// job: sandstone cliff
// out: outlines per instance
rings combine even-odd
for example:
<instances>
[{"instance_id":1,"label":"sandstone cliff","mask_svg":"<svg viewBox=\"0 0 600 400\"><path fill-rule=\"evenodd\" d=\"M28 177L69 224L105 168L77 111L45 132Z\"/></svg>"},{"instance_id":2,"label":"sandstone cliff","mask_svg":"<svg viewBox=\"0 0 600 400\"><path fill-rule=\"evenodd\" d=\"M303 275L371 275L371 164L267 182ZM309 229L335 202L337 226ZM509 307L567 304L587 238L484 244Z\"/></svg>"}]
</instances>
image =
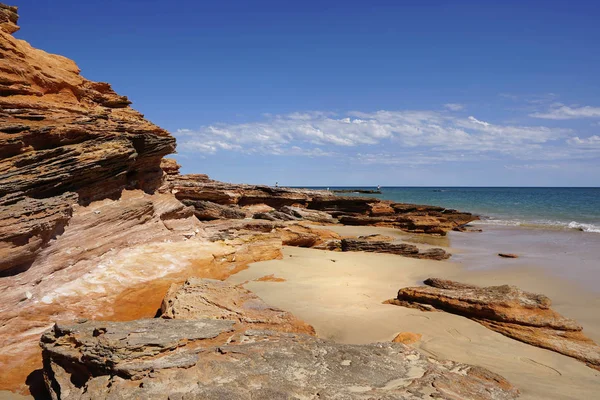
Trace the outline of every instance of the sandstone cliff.
<instances>
[{"instance_id":1,"label":"sandstone cliff","mask_svg":"<svg viewBox=\"0 0 600 400\"><path fill-rule=\"evenodd\" d=\"M16 8L2 5L0 9L0 213L12 216L8 220L3 218L0 227L0 272L26 268L49 240L62 232L72 213L72 204L85 204L104 198L118 198L123 189L140 189L150 192L160 185L162 178L160 162L163 156L174 151L176 141L166 131L145 120L141 114L129 107L130 101L114 92L109 84L90 81L82 77L76 64L69 59L33 48L24 41L15 39L11 34L18 30Z\"/></svg>"}]
</instances>

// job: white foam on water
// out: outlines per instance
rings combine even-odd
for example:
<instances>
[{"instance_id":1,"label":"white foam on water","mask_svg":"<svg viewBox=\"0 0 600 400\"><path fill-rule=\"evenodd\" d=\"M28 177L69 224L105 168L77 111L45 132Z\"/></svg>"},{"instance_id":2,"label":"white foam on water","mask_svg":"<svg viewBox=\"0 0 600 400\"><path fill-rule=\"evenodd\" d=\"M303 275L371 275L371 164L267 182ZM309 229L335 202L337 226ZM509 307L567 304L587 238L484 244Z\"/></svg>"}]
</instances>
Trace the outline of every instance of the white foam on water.
<instances>
[{"instance_id":1,"label":"white foam on water","mask_svg":"<svg viewBox=\"0 0 600 400\"><path fill-rule=\"evenodd\" d=\"M579 223L575 221L571 221L567 226L571 229L575 229L580 230L586 232L600 233L600 226L598 226L591 224Z\"/></svg>"},{"instance_id":2,"label":"white foam on water","mask_svg":"<svg viewBox=\"0 0 600 400\"><path fill-rule=\"evenodd\" d=\"M600 233L600 226L587 223L582 223L575 221L567 222L551 220L536 220L530 221L514 219L498 219L490 217L482 217L482 220L474 221L471 224L480 225L518 226L536 228L553 229L551 230L569 229L592 233Z\"/></svg>"}]
</instances>

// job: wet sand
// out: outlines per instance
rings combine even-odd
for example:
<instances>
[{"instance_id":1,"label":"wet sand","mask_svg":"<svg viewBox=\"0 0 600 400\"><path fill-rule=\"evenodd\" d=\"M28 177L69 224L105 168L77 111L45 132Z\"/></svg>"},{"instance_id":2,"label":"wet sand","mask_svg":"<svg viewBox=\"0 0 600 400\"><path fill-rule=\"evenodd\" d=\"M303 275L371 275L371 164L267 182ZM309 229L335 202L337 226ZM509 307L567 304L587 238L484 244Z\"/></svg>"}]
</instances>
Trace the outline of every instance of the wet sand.
<instances>
[{"instance_id":1,"label":"wet sand","mask_svg":"<svg viewBox=\"0 0 600 400\"><path fill-rule=\"evenodd\" d=\"M422 341L412 345L433 356L483 366L504 376L520 389L523 399L580 399L595 398L600 390L600 373L571 358L513 340L490 330L466 318L446 313L426 313L402 307L381 304L384 300L395 297L398 288L420 284L426 277L439 277L483 285L514 284L525 290L547 294L553 301L554 309L584 325L584 333L596 341L600 342L600 298L596 292L582 283L576 268L589 266L578 261L578 253L572 253L571 258L551 253L557 247L542 237L537 245L522 239L532 232L515 233L514 228L497 230L486 227L483 233L454 233L448 238L434 238L418 235L408 235L388 229L365 227L334 227L342 235L360 235L378 233L400 237L410 242L450 247L454 261L417 260L393 255L365 253L341 253L299 248L285 248L283 259L252 264L249 269L232 276L228 280L235 283L242 283L270 304L287 310L314 326L319 336L344 343L366 343L391 340L398 332L411 332L423 334ZM498 258L498 252L518 252L522 257L514 260ZM286 281L276 282L253 280L271 274ZM568 278L558 270L558 261L571 269Z\"/></svg>"}]
</instances>

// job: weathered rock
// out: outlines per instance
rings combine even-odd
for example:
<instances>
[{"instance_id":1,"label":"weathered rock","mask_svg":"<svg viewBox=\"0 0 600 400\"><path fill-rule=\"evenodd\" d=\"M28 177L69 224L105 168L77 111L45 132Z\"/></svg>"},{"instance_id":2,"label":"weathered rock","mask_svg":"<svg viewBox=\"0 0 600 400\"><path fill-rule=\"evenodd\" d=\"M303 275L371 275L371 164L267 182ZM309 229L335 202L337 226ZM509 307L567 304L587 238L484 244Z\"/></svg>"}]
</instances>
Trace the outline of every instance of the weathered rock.
<instances>
[{"instance_id":1,"label":"weathered rock","mask_svg":"<svg viewBox=\"0 0 600 400\"><path fill-rule=\"evenodd\" d=\"M11 34L18 29L16 7L1 5L0 11L0 216L3 221L0 225L0 271L20 271L34 260L39 251L67 224L72 212L71 207L75 203L86 204L102 198L118 198L124 189L142 189L149 192L159 187L162 181L161 158L175 149L175 140L169 133L144 119L142 115L128 106L129 100L115 93L107 83L92 82L83 78L74 62L61 56L49 54L31 47L28 43L14 38Z\"/></svg>"},{"instance_id":2,"label":"weathered rock","mask_svg":"<svg viewBox=\"0 0 600 400\"><path fill-rule=\"evenodd\" d=\"M485 369L447 361L433 360L403 344L385 343L366 345L344 345L318 339L308 335L249 330L230 335L232 322L224 320L143 320L120 323L92 322L70 326L58 326L43 336L44 371L48 388L55 399L135 399L193 398L212 399L291 399L295 398L358 399L419 399L427 397L453 399L515 399L519 393L505 379Z\"/></svg>"},{"instance_id":3,"label":"weathered rock","mask_svg":"<svg viewBox=\"0 0 600 400\"><path fill-rule=\"evenodd\" d=\"M260 205L274 208L251 213L253 218L275 221L303 220L327 224L339 222L348 225L368 225L392 227L412 232L445 235L447 231L459 227L479 218L469 213L465 213L433 206L414 205L394 203L370 197L342 197L327 191L290 188L277 188L262 186L224 183L210 180L205 176L195 178L190 176L167 175L167 183L162 190L170 190L179 200L208 201L229 207L236 206L243 208Z\"/></svg>"},{"instance_id":4,"label":"weathered rock","mask_svg":"<svg viewBox=\"0 0 600 400\"><path fill-rule=\"evenodd\" d=\"M337 222L331 215L325 212L321 211L308 209L299 207L288 206L284 206L279 209L279 211L303 220L320 223L328 224Z\"/></svg>"},{"instance_id":5,"label":"weathered rock","mask_svg":"<svg viewBox=\"0 0 600 400\"><path fill-rule=\"evenodd\" d=\"M438 248L434 248L420 251L418 247L414 245L401 243L396 243L388 241L383 241L363 239L342 239L341 244L341 248L343 252L352 251L359 251L394 254L414 258L441 260L448 259L451 255L442 249Z\"/></svg>"},{"instance_id":6,"label":"weathered rock","mask_svg":"<svg viewBox=\"0 0 600 400\"><path fill-rule=\"evenodd\" d=\"M19 272L29 267L43 247L53 238L62 233L71 217L73 210L72 205L77 196L68 192L67 194L46 199L35 199L27 197L9 205L0 205L0 275Z\"/></svg>"},{"instance_id":7,"label":"weathered rock","mask_svg":"<svg viewBox=\"0 0 600 400\"><path fill-rule=\"evenodd\" d=\"M239 286L235 286L217 280L194 278L189 278L185 283L172 285L166 295L161 306L161 318L193 320L209 318L233 320L253 329L267 329L288 332L315 334L313 327L299 320L288 312L269 306L253 293Z\"/></svg>"},{"instance_id":8,"label":"weathered rock","mask_svg":"<svg viewBox=\"0 0 600 400\"><path fill-rule=\"evenodd\" d=\"M332 231L299 224L292 224L287 226L284 228L278 228L275 234L280 237L281 237L283 245L299 247L316 247L327 242L338 241L341 239L339 235Z\"/></svg>"},{"instance_id":9,"label":"weathered rock","mask_svg":"<svg viewBox=\"0 0 600 400\"><path fill-rule=\"evenodd\" d=\"M564 317L550 308L552 302L546 296L523 291L514 286L505 285L501 286L480 287L442 279L430 278L425 281L426 286L404 288L399 290L397 298L387 301L387 303L429 311L441 310L465 316L474 320L489 328L512 338L584 361L591 367L600 369L600 347L582 333L582 327L576 321Z\"/></svg>"},{"instance_id":10,"label":"weathered rock","mask_svg":"<svg viewBox=\"0 0 600 400\"><path fill-rule=\"evenodd\" d=\"M18 20L17 7L7 5L0 3L0 29L10 34L11 34L19 30L19 27L16 25Z\"/></svg>"},{"instance_id":11,"label":"weathered rock","mask_svg":"<svg viewBox=\"0 0 600 400\"><path fill-rule=\"evenodd\" d=\"M168 175L179 175L179 171L181 167L181 165L177 163L177 161L173 159L167 158L163 158L160 165L161 169Z\"/></svg>"},{"instance_id":12,"label":"weathered rock","mask_svg":"<svg viewBox=\"0 0 600 400\"><path fill-rule=\"evenodd\" d=\"M260 219L272 221L296 221L300 219L299 217L276 210L271 210L273 211L255 213L253 216L254 219Z\"/></svg>"},{"instance_id":13,"label":"weathered rock","mask_svg":"<svg viewBox=\"0 0 600 400\"><path fill-rule=\"evenodd\" d=\"M246 217L246 213L238 208L225 206L208 201L183 199L182 203L193 208L194 215L201 221L206 221L220 219L243 219Z\"/></svg>"},{"instance_id":14,"label":"weathered rock","mask_svg":"<svg viewBox=\"0 0 600 400\"><path fill-rule=\"evenodd\" d=\"M332 239L328 240L324 240L323 242L316 244L311 247L314 249L332 251L342 251L341 240L339 239Z\"/></svg>"}]
</instances>

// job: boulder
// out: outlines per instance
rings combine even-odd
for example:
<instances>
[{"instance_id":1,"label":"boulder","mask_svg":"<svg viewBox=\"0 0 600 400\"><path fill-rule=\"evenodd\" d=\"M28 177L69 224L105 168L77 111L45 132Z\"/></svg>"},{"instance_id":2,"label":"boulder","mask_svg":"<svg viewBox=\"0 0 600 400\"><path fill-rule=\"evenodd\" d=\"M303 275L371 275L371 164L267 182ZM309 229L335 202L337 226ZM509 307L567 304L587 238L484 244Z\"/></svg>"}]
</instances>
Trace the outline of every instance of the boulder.
<instances>
[{"instance_id":1,"label":"boulder","mask_svg":"<svg viewBox=\"0 0 600 400\"><path fill-rule=\"evenodd\" d=\"M565 317L550 308L552 302L545 295L530 293L510 285L483 287L435 278L430 278L425 281L426 286L412 287L400 289L396 298L386 302L388 303L408 307L417 308L423 311L446 311L468 317L497 332L520 341L557 352L581 360L591 367L600 370L600 347L582 333L582 327L575 321Z\"/></svg>"}]
</instances>

